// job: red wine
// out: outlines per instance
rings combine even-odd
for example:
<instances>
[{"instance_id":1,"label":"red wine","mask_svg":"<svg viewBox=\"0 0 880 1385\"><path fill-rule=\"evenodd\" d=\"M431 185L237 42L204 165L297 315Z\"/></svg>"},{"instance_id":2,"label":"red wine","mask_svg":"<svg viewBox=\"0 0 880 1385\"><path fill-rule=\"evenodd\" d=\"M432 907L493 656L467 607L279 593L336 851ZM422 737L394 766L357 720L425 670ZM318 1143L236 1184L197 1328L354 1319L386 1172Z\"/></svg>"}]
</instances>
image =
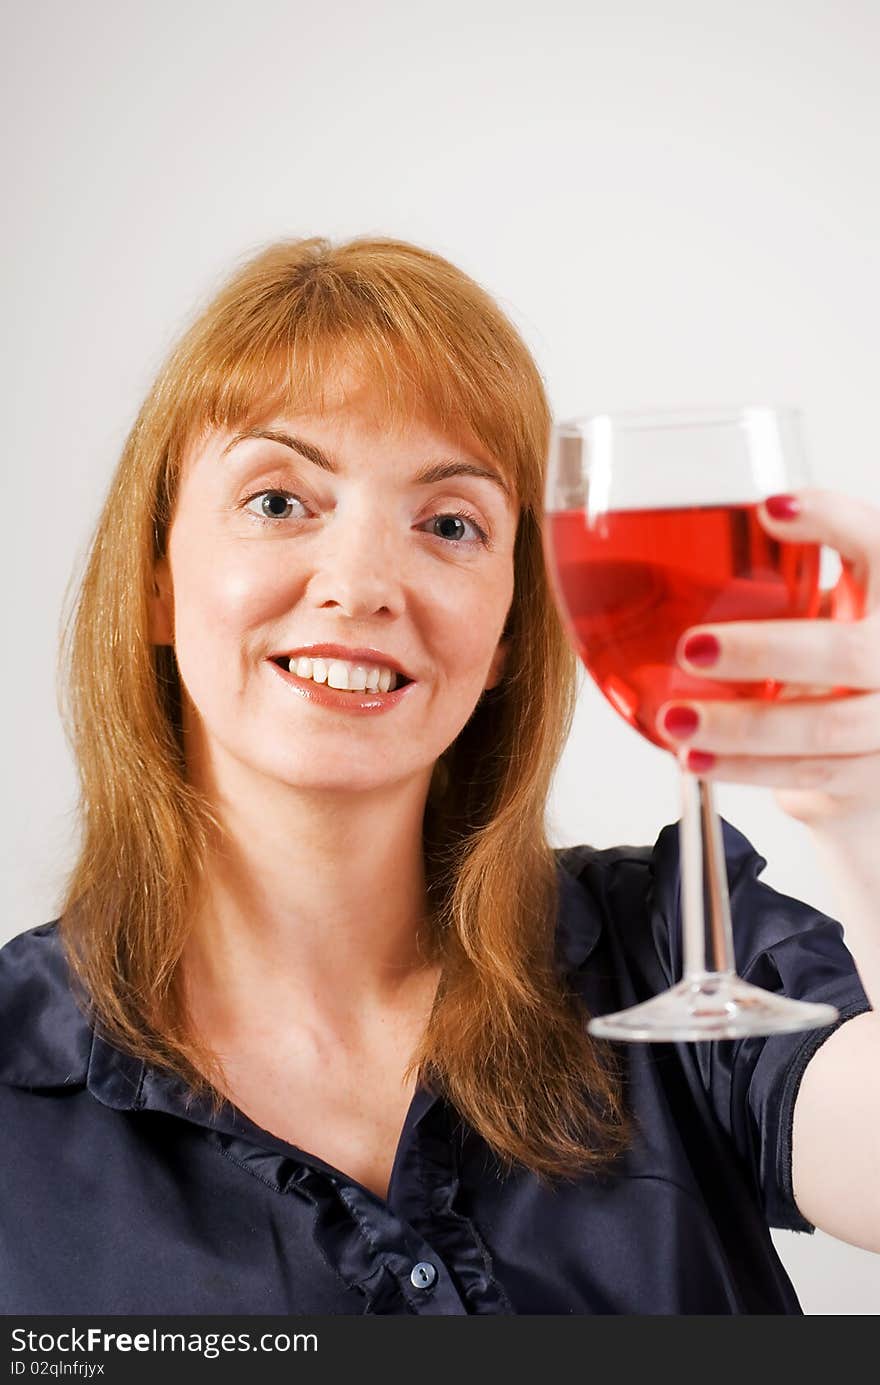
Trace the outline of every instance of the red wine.
<instances>
[{"instance_id":1,"label":"red wine","mask_svg":"<svg viewBox=\"0 0 880 1385\"><path fill-rule=\"evenodd\" d=\"M675 651L682 633L693 625L727 621L818 617L822 595L819 586L820 546L815 543L777 542L762 527L754 504L710 507L612 511L589 518L584 509L549 514L545 541L551 577L570 637L585 667L616 710L655 745L669 748L654 726L659 707L669 699L774 699L784 686L776 681L738 682L691 676L676 664Z\"/></svg>"}]
</instances>

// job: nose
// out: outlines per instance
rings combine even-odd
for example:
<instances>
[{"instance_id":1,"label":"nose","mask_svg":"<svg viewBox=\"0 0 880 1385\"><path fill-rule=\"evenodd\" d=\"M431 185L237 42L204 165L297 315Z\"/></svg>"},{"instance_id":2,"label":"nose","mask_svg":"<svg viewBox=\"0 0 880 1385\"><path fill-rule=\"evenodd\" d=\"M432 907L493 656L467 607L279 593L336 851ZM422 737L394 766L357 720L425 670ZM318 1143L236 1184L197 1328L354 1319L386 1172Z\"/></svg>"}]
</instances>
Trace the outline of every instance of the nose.
<instances>
[{"instance_id":1,"label":"nose","mask_svg":"<svg viewBox=\"0 0 880 1385\"><path fill-rule=\"evenodd\" d=\"M354 619L385 611L397 615L403 608L403 581L406 568L406 544L413 541L406 522L387 499L375 494L338 505L314 549L313 571L309 583L312 598L317 606L337 605Z\"/></svg>"}]
</instances>

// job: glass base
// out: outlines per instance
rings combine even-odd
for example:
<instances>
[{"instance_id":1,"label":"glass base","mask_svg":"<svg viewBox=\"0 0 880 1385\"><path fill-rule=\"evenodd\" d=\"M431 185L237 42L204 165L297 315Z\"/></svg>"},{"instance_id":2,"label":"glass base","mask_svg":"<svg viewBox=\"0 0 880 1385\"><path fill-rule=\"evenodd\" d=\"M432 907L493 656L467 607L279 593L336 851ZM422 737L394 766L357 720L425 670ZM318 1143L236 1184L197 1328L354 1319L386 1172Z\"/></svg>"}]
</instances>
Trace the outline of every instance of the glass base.
<instances>
[{"instance_id":1,"label":"glass base","mask_svg":"<svg viewBox=\"0 0 880 1385\"><path fill-rule=\"evenodd\" d=\"M588 1023L588 1032L598 1037L627 1041L692 1041L730 1039L824 1027L837 1021L838 1011L829 1004L796 1001L751 985L732 973L705 973L683 979L670 989L634 1007L594 1018Z\"/></svg>"}]
</instances>

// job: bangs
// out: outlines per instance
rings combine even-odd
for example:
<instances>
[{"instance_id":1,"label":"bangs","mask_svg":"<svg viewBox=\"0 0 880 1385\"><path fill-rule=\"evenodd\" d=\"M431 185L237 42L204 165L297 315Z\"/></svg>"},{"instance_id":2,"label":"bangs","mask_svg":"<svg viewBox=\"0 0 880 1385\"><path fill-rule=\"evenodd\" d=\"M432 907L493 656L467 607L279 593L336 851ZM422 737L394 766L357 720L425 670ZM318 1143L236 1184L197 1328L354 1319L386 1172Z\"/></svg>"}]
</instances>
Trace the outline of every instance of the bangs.
<instances>
[{"instance_id":1,"label":"bangs","mask_svg":"<svg viewBox=\"0 0 880 1385\"><path fill-rule=\"evenodd\" d=\"M237 428L255 422L268 413L320 415L368 400L377 417L390 428L401 428L414 417L429 418L444 429L455 429L467 418L467 411L441 387L432 362L405 363L400 347L389 340L328 334L322 338L307 338L300 333L294 342L263 343L256 350L245 348L238 359L225 361L206 382L200 399L193 401L201 424L217 428Z\"/></svg>"},{"instance_id":2,"label":"bangs","mask_svg":"<svg viewBox=\"0 0 880 1385\"><path fill-rule=\"evenodd\" d=\"M531 394L519 374L515 338L512 352L505 352L503 336L476 303L444 302L439 297L404 293L400 287L367 282L362 274L316 273L314 264L304 282L274 286L274 292L214 303L180 345L185 357L172 367L170 458L174 470L190 438L209 429L238 429L253 426L271 414L322 414L357 399L361 407L366 399L378 422L394 431L415 420L425 421L453 440L475 439L498 465L516 497L534 501L526 492L534 483L534 433L523 397Z\"/></svg>"}]
</instances>

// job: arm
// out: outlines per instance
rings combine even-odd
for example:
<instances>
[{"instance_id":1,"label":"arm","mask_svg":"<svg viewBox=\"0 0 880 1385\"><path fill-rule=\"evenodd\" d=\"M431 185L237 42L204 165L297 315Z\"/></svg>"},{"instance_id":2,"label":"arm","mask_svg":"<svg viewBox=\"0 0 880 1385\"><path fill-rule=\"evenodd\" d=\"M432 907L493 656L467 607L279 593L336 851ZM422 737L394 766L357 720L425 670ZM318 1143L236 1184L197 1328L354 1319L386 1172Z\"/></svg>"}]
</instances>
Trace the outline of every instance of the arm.
<instances>
[{"instance_id":1,"label":"arm","mask_svg":"<svg viewBox=\"0 0 880 1385\"><path fill-rule=\"evenodd\" d=\"M825 1041L811 1059L801 1080L794 1112L792 1168L795 1199L803 1215L816 1226L837 1238L880 1254L880 820L866 818L860 830L850 824L847 833L813 829L812 836L839 893L845 939L875 1011L849 1019Z\"/></svg>"},{"instance_id":2,"label":"arm","mask_svg":"<svg viewBox=\"0 0 880 1385\"><path fill-rule=\"evenodd\" d=\"M864 502L829 491L806 490L773 509L788 516L776 519L761 505L760 520L775 539L825 543L840 552L844 566L838 586L827 596L828 612L838 619L731 622L686 630L679 645L678 662L692 674L744 680L774 679L787 686L778 701L700 701L687 704L698 713L698 727L679 748L685 764L692 748L704 753L700 770L716 780L772 786L782 809L806 825L838 891L845 939L874 1010L849 1019L824 1040L803 1072L794 1108L792 1170L795 1199L803 1217L834 1236L880 1254L880 511ZM691 665L684 655L685 642L695 633L715 636L712 667ZM657 713L660 728L670 703Z\"/></svg>"}]
</instances>

